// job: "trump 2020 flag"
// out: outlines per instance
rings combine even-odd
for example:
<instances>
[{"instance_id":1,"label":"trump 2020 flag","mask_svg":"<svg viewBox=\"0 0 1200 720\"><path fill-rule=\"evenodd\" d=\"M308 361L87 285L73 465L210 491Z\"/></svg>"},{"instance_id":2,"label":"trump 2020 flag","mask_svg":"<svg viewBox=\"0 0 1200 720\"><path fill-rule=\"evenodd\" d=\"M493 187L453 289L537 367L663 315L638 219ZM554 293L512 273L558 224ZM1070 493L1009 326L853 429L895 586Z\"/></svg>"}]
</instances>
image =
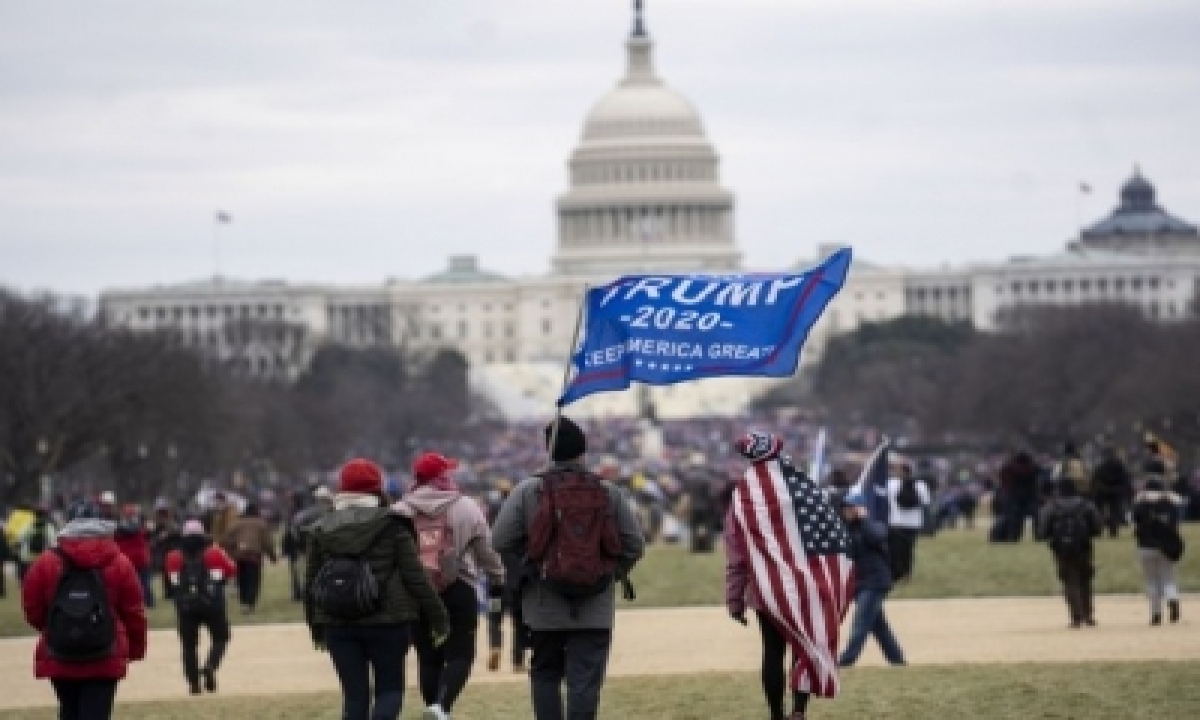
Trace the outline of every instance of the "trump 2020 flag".
<instances>
[{"instance_id":1,"label":"trump 2020 flag","mask_svg":"<svg viewBox=\"0 0 1200 720\"><path fill-rule=\"evenodd\" d=\"M870 518L887 525L890 513L890 504L888 492L889 472L889 453L890 441L885 437L864 466L857 482L852 491L863 495Z\"/></svg>"},{"instance_id":2,"label":"trump 2020 flag","mask_svg":"<svg viewBox=\"0 0 1200 720\"><path fill-rule=\"evenodd\" d=\"M585 299L585 327L582 342L572 358L572 375L558 404L562 406L594 393L628 388L633 380L655 386L719 376L790 376L795 372L803 343L830 301L844 285L852 258L851 249L843 248L809 271L801 273L723 276L709 275L627 275L607 285L589 290Z\"/></svg>"}]
</instances>

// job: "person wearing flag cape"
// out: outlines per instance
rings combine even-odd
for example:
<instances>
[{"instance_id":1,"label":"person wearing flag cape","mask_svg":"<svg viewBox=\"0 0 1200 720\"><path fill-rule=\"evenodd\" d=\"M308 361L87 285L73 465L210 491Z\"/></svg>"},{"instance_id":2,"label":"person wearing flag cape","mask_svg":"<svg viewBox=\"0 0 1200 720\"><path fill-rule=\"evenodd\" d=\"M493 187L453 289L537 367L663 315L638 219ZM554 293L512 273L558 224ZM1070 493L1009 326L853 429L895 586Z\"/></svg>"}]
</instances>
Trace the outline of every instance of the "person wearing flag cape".
<instances>
[{"instance_id":1,"label":"person wearing flag cape","mask_svg":"<svg viewBox=\"0 0 1200 720\"><path fill-rule=\"evenodd\" d=\"M762 685L773 720L804 720L810 696L833 698L840 692L837 659L839 629L853 595L854 571L849 555L850 540L845 527L823 491L782 453L782 441L772 434L754 430L736 442L737 452L751 463L734 490L725 523L726 579L726 606L732 618L745 626L747 610L754 611L763 641ZM784 655L789 648L793 662L785 684L792 690L792 715L784 713L785 678Z\"/></svg>"}]
</instances>

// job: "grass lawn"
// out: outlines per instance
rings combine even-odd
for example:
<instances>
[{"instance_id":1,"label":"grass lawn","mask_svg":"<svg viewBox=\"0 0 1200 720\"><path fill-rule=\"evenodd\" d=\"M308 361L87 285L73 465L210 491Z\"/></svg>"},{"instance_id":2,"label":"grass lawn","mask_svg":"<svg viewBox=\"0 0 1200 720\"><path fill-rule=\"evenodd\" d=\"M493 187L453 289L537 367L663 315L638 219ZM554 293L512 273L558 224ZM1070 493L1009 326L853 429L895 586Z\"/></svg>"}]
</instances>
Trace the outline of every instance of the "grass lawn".
<instances>
[{"instance_id":1,"label":"grass lawn","mask_svg":"<svg viewBox=\"0 0 1200 720\"><path fill-rule=\"evenodd\" d=\"M990 545L983 530L945 532L934 538L919 539L914 580L893 593L896 598L918 598L1044 596L1060 592L1049 551L1044 545L1028 541L1018 544ZM663 607L697 605L718 605L723 603L723 554L719 551L709 555L693 555L675 546L654 546L633 573L638 597L635 603L620 602L621 607ZM1127 532L1118 540L1102 539L1096 541L1097 593L1140 593L1143 589L1132 536ZM234 623L302 622L302 608L290 600L286 565L268 566L258 613L244 618L234 610ZM1191 547L1177 571L1181 590L1200 591L1200 525L1185 525L1184 536ZM9 597L0 601L0 637L28 634L17 600L15 579L9 578ZM153 628L173 628L173 608L161 604L151 614Z\"/></svg>"},{"instance_id":2,"label":"grass lawn","mask_svg":"<svg viewBox=\"0 0 1200 720\"><path fill-rule=\"evenodd\" d=\"M844 692L837 701L813 701L809 716L825 720L877 718L1074 718L1105 719L1152 718L1164 720L1195 718L1200 707L1200 662L1158 662L951 667L863 668L844 673ZM601 718L652 718L664 720L754 719L767 717L755 672L672 677L623 678L610 680L604 689ZM334 720L340 716L339 696L327 694L253 698L238 698L121 705L117 717L132 720L224 720L230 718ZM526 684L469 686L455 713L456 720L524 720L532 716ZM0 711L0 719L53 720L54 709L37 710ZM420 716L416 691L408 690L404 719Z\"/></svg>"}]
</instances>

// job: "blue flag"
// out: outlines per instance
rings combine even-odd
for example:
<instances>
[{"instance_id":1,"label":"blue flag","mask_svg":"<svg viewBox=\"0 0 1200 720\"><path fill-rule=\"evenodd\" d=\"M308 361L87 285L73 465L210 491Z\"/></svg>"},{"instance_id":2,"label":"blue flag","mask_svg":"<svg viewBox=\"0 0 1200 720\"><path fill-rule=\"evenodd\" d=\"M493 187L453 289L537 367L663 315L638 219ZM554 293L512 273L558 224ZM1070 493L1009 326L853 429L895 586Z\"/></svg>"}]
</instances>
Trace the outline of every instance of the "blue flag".
<instances>
[{"instance_id":1,"label":"blue flag","mask_svg":"<svg viewBox=\"0 0 1200 720\"><path fill-rule=\"evenodd\" d=\"M865 499L869 517L886 525L888 524L890 512L890 503L888 493L889 471L889 455L890 441L885 438L871 456L863 468L858 481L851 492L861 494Z\"/></svg>"},{"instance_id":2,"label":"blue flag","mask_svg":"<svg viewBox=\"0 0 1200 720\"><path fill-rule=\"evenodd\" d=\"M566 405L593 393L627 389L633 381L654 385L668 385L680 382L720 376L789 376L794 374L805 338L828 304L844 284L851 262L851 250L845 247L805 273L722 276L710 275L643 275L623 277L608 285L589 290L585 299L585 329L581 345L572 358L572 376L558 405Z\"/></svg>"}]
</instances>

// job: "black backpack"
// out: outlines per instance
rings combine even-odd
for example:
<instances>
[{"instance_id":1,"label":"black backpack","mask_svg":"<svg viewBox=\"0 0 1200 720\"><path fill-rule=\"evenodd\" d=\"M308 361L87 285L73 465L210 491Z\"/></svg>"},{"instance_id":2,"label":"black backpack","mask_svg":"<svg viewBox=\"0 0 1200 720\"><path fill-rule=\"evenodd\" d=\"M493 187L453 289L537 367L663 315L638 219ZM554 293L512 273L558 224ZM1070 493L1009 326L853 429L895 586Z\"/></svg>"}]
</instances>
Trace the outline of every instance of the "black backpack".
<instances>
[{"instance_id":1,"label":"black backpack","mask_svg":"<svg viewBox=\"0 0 1200 720\"><path fill-rule=\"evenodd\" d=\"M55 550L62 563L62 569L50 608L46 628L46 643L51 655L58 660L69 663L84 663L106 658L112 655L116 639L116 628L106 589L99 570L82 568L76 565L61 551Z\"/></svg>"},{"instance_id":2,"label":"black backpack","mask_svg":"<svg viewBox=\"0 0 1200 720\"><path fill-rule=\"evenodd\" d=\"M178 611L185 613L201 613L218 606L221 600L221 588L219 582L213 579L204 563L203 553L184 555L184 562L174 589L174 598Z\"/></svg>"},{"instance_id":3,"label":"black backpack","mask_svg":"<svg viewBox=\"0 0 1200 720\"><path fill-rule=\"evenodd\" d=\"M1092 534L1086 513L1086 507L1081 504L1077 506L1057 512L1054 518L1049 541L1052 549L1056 552L1066 554L1077 554L1086 550L1090 545Z\"/></svg>"},{"instance_id":4,"label":"black backpack","mask_svg":"<svg viewBox=\"0 0 1200 720\"><path fill-rule=\"evenodd\" d=\"M383 589L392 575L391 570L381 583L377 581L369 563L360 556L333 556L322 565L314 581L311 593L314 604L333 619L350 622L378 613L383 607Z\"/></svg>"},{"instance_id":5,"label":"black backpack","mask_svg":"<svg viewBox=\"0 0 1200 720\"><path fill-rule=\"evenodd\" d=\"M41 554L47 550L49 545L48 528L46 521L35 521L31 528L26 541L26 546L29 554L35 557Z\"/></svg>"},{"instance_id":6,"label":"black backpack","mask_svg":"<svg viewBox=\"0 0 1200 720\"><path fill-rule=\"evenodd\" d=\"M915 479L910 477L902 479L900 488L898 490L896 498L896 503L898 507L909 510L916 509L921 506L921 502Z\"/></svg>"}]
</instances>

